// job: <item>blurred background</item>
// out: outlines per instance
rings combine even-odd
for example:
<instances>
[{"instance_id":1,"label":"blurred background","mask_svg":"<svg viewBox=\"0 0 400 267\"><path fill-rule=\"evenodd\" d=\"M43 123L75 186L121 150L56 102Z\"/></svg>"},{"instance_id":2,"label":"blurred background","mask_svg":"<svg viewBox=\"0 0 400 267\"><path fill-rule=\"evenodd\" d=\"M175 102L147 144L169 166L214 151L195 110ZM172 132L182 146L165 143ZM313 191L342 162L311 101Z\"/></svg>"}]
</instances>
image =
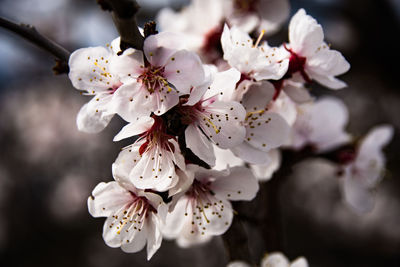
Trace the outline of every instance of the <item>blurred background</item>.
<instances>
[{"instance_id":1,"label":"blurred background","mask_svg":"<svg viewBox=\"0 0 400 267\"><path fill-rule=\"evenodd\" d=\"M145 261L145 253L125 254L121 250L107 247L101 238L103 219L94 219L87 212L86 200L97 183L112 180L111 165L123 144L110 141L124 123L115 117L110 126L100 134L92 135L77 132L75 118L81 106L89 100L72 87L66 75L54 76L51 70L55 59L9 31L0 30L0 266L97 266L224 266L227 261L221 239L217 238L203 246L187 249L178 248L173 242L164 241L162 247L150 262ZM285 240L289 258L305 255L312 266L400 266L400 130L399 54L396 36L400 34L400 0L291 0L291 15L302 6L323 25L328 42L346 56L352 67L349 73L341 77L350 85L347 89L337 92L315 88L315 93L336 95L345 101L352 115L348 130L356 136L364 134L373 126L380 123L391 123L397 128L395 138L386 149L388 173L376 192L376 206L372 213L362 216L355 214L342 200L338 182L330 176L333 167L321 160L314 160L296 166L294 174L285 186L282 193L282 207L284 219ZM109 13L101 11L94 0L0 0L0 15L15 21L35 25L40 32L72 51L82 47L103 45L118 37ZM142 7L139 17L140 24L153 19L160 7L171 6L177 9L189 2L184 0L137 0ZM271 39L272 45L285 41L288 30L284 29ZM250 242L253 236L249 226Z\"/></svg>"}]
</instances>

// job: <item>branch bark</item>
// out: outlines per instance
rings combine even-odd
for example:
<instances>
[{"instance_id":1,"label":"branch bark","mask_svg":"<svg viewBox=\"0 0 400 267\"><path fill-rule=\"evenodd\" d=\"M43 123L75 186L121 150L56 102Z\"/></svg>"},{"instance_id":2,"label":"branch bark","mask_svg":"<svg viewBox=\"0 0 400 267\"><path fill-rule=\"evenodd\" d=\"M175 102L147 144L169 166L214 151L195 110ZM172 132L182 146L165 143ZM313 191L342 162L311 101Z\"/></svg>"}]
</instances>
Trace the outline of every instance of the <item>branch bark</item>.
<instances>
[{"instance_id":1,"label":"branch bark","mask_svg":"<svg viewBox=\"0 0 400 267\"><path fill-rule=\"evenodd\" d=\"M121 42L120 47L123 52L126 49L131 47L136 49L143 50L144 38L140 32L136 20L136 13L139 11L140 7L135 0L97 0L98 4L100 5L103 10L110 11L112 12L112 17L115 25L121 37Z\"/></svg>"},{"instance_id":2,"label":"branch bark","mask_svg":"<svg viewBox=\"0 0 400 267\"><path fill-rule=\"evenodd\" d=\"M39 33L36 28L31 25L25 24L18 24L2 17L0 17L0 26L13 32L31 42L42 49L50 53L56 57L57 63L53 70L58 74L64 73L68 73L69 70L68 65L68 61L70 56L70 52L58 44L44 36Z\"/></svg>"}]
</instances>

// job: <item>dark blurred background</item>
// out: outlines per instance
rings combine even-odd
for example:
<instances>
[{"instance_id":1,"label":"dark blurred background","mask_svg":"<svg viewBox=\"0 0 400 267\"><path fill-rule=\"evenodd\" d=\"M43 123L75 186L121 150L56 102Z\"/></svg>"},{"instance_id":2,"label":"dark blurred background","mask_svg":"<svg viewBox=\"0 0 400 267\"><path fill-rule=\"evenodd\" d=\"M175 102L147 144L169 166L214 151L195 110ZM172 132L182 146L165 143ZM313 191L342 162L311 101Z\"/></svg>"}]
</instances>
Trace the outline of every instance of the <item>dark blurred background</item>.
<instances>
[{"instance_id":1,"label":"dark blurred background","mask_svg":"<svg viewBox=\"0 0 400 267\"><path fill-rule=\"evenodd\" d=\"M77 132L75 119L80 107L90 98L82 97L71 85L66 75L54 76L51 71L54 61L51 56L9 32L0 28L0 262L0 266L191 266L224 266L226 262L222 241L218 238L203 246L182 250L172 242L164 241L162 247L150 262L145 261L145 253L125 254L121 250L107 247L101 238L103 219L94 219L87 212L86 200L97 183L112 180L111 165L124 143L112 143L112 138L119 130L123 122L115 117L110 126L100 134L92 135ZM399 137L400 117L399 66L400 58L397 37L400 33L400 1L393 0L292 0L292 14L302 6L323 25L327 39L334 49L340 50L352 65L350 72L342 77L350 85L347 89L337 92L315 87L315 93L336 95L345 101L351 113L350 132L357 136L364 134L373 126L380 123L392 123L396 129L395 138L387 148L387 174L376 192L376 206L372 212L363 216L358 215L342 202L338 181L331 177L332 166L326 162L319 160L297 165L294 174L281 192L286 246L289 258L305 255L312 266L400 266L400 144ZM0 15L13 20L35 25L39 31L72 51L82 47L103 45L118 36L109 14L100 10L94 0L1 0ZM165 6L181 7L187 0L137 0L142 7L139 18L140 24L155 18L156 11ZM270 40L275 45L286 40L288 30L284 29ZM248 227L250 239L254 238L251 227Z\"/></svg>"}]
</instances>

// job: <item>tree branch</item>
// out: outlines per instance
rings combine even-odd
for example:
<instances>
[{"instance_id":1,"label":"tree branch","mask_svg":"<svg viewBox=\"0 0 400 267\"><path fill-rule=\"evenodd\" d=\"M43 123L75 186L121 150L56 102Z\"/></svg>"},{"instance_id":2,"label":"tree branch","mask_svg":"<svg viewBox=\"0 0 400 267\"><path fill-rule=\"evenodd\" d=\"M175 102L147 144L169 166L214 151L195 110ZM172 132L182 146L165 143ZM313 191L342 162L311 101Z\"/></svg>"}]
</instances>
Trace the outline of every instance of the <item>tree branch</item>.
<instances>
[{"instance_id":1,"label":"tree branch","mask_svg":"<svg viewBox=\"0 0 400 267\"><path fill-rule=\"evenodd\" d=\"M136 49L143 50L144 38L140 32L136 20L136 13L139 11L140 7L135 0L97 0L98 4L100 5L103 10L110 11L112 12L112 17L115 25L121 37L121 42L120 47L123 52L126 49L131 47Z\"/></svg>"},{"instance_id":2,"label":"tree branch","mask_svg":"<svg viewBox=\"0 0 400 267\"><path fill-rule=\"evenodd\" d=\"M69 69L68 67L68 63L70 52L58 44L40 34L33 26L26 24L18 24L4 18L0 17L0 26L11 31L33 43L37 46L50 53L57 58L57 63L54 70L57 74L64 73L68 73Z\"/></svg>"}]
</instances>

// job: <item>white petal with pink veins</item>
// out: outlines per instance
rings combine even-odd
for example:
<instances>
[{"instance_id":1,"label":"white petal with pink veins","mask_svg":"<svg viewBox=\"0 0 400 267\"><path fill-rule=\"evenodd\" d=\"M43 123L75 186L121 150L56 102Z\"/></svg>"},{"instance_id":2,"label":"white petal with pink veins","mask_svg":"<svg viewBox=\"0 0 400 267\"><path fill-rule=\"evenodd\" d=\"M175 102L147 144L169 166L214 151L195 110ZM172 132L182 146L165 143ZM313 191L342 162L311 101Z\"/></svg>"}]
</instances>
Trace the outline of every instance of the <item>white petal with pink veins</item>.
<instances>
[{"instance_id":1,"label":"white petal with pink veins","mask_svg":"<svg viewBox=\"0 0 400 267\"><path fill-rule=\"evenodd\" d=\"M199 57L195 53L184 50L182 50L175 53L169 57L165 65L164 77L167 78L168 82L172 84L178 92L180 94L186 94L190 93L191 88L200 85L204 82L205 75L201 61Z\"/></svg>"},{"instance_id":2,"label":"white petal with pink veins","mask_svg":"<svg viewBox=\"0 0 400 267\"><path fill-rule=\"evenodd\" d=\"M159 67L164 66L173 54L177 51L184 48L184 43L180 35L168 32L162 32L155 35L152 35L146 38L144 44L144 52L147 59L151 64L152 66Z\"/></svg>"},{"instance_id":3,"label":"white petal with pink veins","mask_svg":"<svg viewBox=\"0 0 400 267\"><path fill-rule=\"evenodd\" d=\"M187 147L197 156L202 160L208 164L208 165L213 166L215 165L215 159L213 147L211 143L207 138L196 125L190 124L185 131L185 138Z\"/></svg>"},{"instance_id":4,"label":"white petal with pink veins","mask_svg":"<svg viewBox=\"0 0 400 267\"><path fill-rule=\"evenodd\" d=\"M230 173L228 176L218 177L210 186L211 190L215 193L217 197L224 198L231 200L245 200L249 201L253 199L256 195L258 191L259 187L258 182L252 173L251 170L245 167L235 167L230 169Z\"/></svg>"}]
</instances>

